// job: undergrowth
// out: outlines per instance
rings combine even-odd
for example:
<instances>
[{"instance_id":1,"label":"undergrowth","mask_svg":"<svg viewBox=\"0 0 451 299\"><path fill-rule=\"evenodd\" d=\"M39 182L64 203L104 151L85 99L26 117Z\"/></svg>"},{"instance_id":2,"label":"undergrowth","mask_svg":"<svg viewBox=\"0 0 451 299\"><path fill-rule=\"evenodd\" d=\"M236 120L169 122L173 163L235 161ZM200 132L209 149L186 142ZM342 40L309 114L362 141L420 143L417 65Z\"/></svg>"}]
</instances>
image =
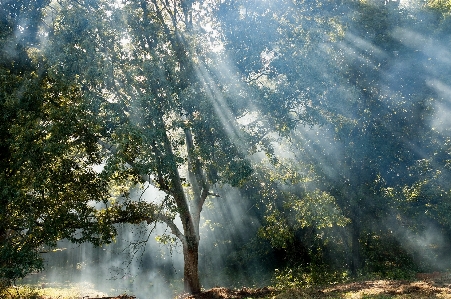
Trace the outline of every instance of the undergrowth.
<instances>
[{"instance_id":1,"label":"undergrowth","mask_svg":"<svg viewBox=\"0 0 451 299\"><path fill-rule=\"evenodd\" d=\"M327 271L327 269L318 266L316 267L298 267L283 269L282 270L276 269L273 280L274 287L278 290L297 289L301 289L315 286L342 283L349 281L350 277L348 271Z\"/></svg>"},{"instance_id":2,"label":"undergrowth","mask_svg":"<svg viewBox=\"0 0 451 299\"><path fill-rule=\"evenodd\" d=\"M27 286L13 286L15 287L2 288L0 291L0 298L5 299L41 299L42 297L38 292L38 290L34 288Z\"/></svg>"},{"instance_id":3,"label":"undergrowth","mask_svg":"<svg viewBox=\"0 0 451 299\"><path fill-rule=\"evenodd\" d=\"M58 299L78 299L86 297L97 297L107 295L105 294L85 289L75 286L56 288L51 287L41 288L25 285L21 285L17 286L13 286L0 290L0 299L41 299L45 298Z\"/></svg>"}]
</instances>

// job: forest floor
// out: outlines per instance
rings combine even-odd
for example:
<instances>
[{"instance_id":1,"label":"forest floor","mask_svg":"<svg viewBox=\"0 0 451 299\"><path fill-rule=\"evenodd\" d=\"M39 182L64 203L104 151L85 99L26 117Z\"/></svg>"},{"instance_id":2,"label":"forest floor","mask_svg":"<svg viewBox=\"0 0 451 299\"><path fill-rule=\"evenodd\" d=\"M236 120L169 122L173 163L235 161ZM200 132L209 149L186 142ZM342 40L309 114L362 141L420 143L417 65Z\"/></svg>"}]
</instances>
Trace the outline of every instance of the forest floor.
<instances>
[{"instance_id":1,"label":"forest floor","mask_svg":"<svg viewBox=\"0 0 451 299\"><path fill-rule=\"evenodd\" d=\"M205 291L198 295L182 296L177 298L190 299L252 299L256 298L273 299L303 299L318 298L355 299L359 298L366 299L388 299L392 298L396 299L407 298L421 299L426 298L451 298L451 281L443 281L435 282L431 280L421 281L376 280L365 281L319 287L315 287L303 289L294 289L281 292L270 288L233 290L224 288L215 288Z\"/></svg>"},{"instance_id":2,"label":"forest floor","mask_svg":"<svg viewBox=\"0 0 451 299\"><path fill-rule=\"evenodd\" d=\"M446 298L451 299L451 276L446 279L425 279L413 281L389 280L371 280L346 283L298 289L292 289L280 291L270 287L260 288L253 288L231 289L220 287L213 288L196 295L178 295L175 299L284 299L374 299L404 299L411 298L415 299L438 298ZM139 299L132 295L123 295L110 297L103 293L97 292L92 292L86 293L87 289L83 295L76 295L76 289L64 288L57 292L51 288L45 287L39 289L38 293L34 292L30 292L28 296L23 294L14 296L6 296L7 299L27 298L34 299ZM8 293L11 295L16 291L12 291ZM60 292L64 289L64 293Z\"/></svg>"}]
</instances>

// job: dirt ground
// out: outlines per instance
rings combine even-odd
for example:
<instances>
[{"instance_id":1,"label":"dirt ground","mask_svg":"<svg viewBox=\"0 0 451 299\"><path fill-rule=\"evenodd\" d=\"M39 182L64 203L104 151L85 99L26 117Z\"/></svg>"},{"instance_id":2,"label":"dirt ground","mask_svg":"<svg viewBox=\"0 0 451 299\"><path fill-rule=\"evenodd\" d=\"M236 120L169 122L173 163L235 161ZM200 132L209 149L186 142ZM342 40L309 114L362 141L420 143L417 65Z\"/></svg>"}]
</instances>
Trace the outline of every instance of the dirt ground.
<instances>
[{"instance_id":1,"label":"dirt ground","mask_svg":"<svg viewBox=\"0 0 451 299\"><path fill-rule=\"evenodd\" d=\"M275 294L275 290L270 288L266 288L256 289L245 288L237 290L234 290L222 287L216 287L218 288L213 288L205 291L200 294L188 296L189 295L182 295L176 298L179 299L220 299L224 298L231 299L235 299L262 298L269 297L274 294Z\"/></svg>"},{"instance_id":2,"label":"dirt ground","mask_svg":"<svg viewBox=\"0 0 451 299\"><path fill-rule=\"evenodd\" d=\"M320 288L321 287L299 290L292 290L284 292L277 292L272 288L250 289L246 288L238 290L233 290L225 288L214 288L205 291L198 295L184 296L179 296L178 299L242 299L267 298L280 299L323 298L341 298L345 299L350 298L375 298L379 299L400 298L451 298L451 281L434 281L430 280L408 281L380 280L373 281L365 281L334 285Z\"/></svg>"}]
</instances>

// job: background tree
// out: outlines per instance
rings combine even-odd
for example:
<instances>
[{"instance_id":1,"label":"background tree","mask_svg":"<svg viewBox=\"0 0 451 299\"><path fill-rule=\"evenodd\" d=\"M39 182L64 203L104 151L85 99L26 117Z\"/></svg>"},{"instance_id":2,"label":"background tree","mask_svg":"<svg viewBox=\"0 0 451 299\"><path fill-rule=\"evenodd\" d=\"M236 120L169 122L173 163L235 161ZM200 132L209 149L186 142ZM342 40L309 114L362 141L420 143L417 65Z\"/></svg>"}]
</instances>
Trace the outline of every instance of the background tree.
<instances>
[{"instance_id":1,"label":"background tree","mask_svg":"<svg viewBox=\"0 0 451 299\"><path fill-rule=\"evenodd\" d=\"M283 1L269 3L258 1L224 1L217 11L227 42L225 46L239 70L258 91L258 98L254 103L256 116L245 128L258 140L258 150L264 149L271 157L262 163L257 157L253 162L262 165L261 172L245 188L244 193L268 210L262 221L265 225L259 232L260 236L270 240L278 256L275 268L280 268L283 264L300 266L304 272L310 272L320 268L319 261L332 262L336 247L329 251L331 259L327 258L326 243L332 244L336 232L337 224L344 225L347 221L336 205L336 200L326 188L320 189L321 177L312 169L325 167L334 162L334 151L324 149L331 143L316 144L318 127L311 131L312 135L308 136L309 129L318 124L327 124L331 119L329 98L344 102L350 93L340 84L338 63L343 57L332 52L332 47L344 37L344 24L348 17L340 12L349 9L350 3L297 2Z\"/></svg>"},{"instance_id":2,"label":"background tree","mask_svg":"<svg viewBox=\"0 0 451 299\"><path fill-rule=\"evenodd\" d=\"M339 113L349 122L345 125L340 121L334 132L339 132L338 138L343 144L343 159L338 169L340 178L348 184L329 192L337 198L343 198L338 202L352 221L351 246L354 259L351 269L355 274L359 268L377 272L367 268L372 262L368 256L362 256L360 250L367 251L371 238L382 238L389 244L398 239L395 246L400 249L396 255L405 256L406 248L402 248L403 241L391 234L404 225L393 218L400 216L393 209L392 203L384 195L384 187L408 184L419 177L412 176L409 170L420 160L441 152L440 147L435 147L434 135L430 120L435 106L441 99L428 82L428 69L432 68L438 70L434 62L423 64L426 53L420 51L416 46L408 45L402 37L404 28L416 28L420 33L422 29L416 27L417 19L408 15L403 15L404 11L399 8L387 5L383 6L373 4L357 6L356 10L359 14L359 24L348 32L342 48L355 50L355 55L349 55L344 61L344 76L357 93L356 101L347 105L348 113ZM391 260L394 267L411 267L406 260L386 256L380 259ZM364 41L356 50L355 46L359 40ZM391 267L385 267L383 273L389 272Z\"/></svg>"},{"instance_id":3,"label":"background tree","mask_svg":"<svg viewBox=\"0 0 451 299\"><path fill-rule=\"evenodd\" d=\"M261 92L261 99L268 101L269 113L276 114L283 109L290 112L277 119L285 122L286 131L302 164L312 166L316 175L313 185L332 197L350 221L344 232L335 231L336 242L344 244L349 259L338 263L347 266L354 275L366 271L389 273L403 266L410 269L413 255L401 245L406 240L393 233L400 227L405 228L405 222L396 219L405 218L396 212L399 207L393 197L386 197L386 186L411 186L419 177L410 173L417 163L426 157L445 154L441 148L447 138L436 134L431 126L431 117L441 101L436 89L427 77L441 78L444 70L435 63L436 56L417 43L408 43L407 38L410 28L417 36L434 34L438 28L423 26L420 21L423 17L434 18L438 16L429 15L423 10L410 11L391 2L385 3L350 1L339 6L308 4L279 5L269 8L261 3L249 5L239 1L226 1L220 14L223 22L236 30L224 31L229 40L245 40L237 48L232 41L227 45L236 56L238 67ZM276 247L285 246L300 228L289 221L295 217L283 214L283 200L272 192L275 205L269 205L274 211L270 216L265 236L273 240ZM303 113L315 123L323 124L321 128L315 127L310 131L300 128ZM400 249L392 256L384 255L385 247L380 244ZM252 38L253 29L266 30L263 39ZM443 160L435 166L445 179L445 164ZM283 106L279 99L290 96L292 106ZM286 204L286 210L296 208L297 203L292 200L292 205ZM340 14L340 9L350 9L354 14ZM270 146L273 135L268 134L265 144ZM277 164L277 158L284 155L279 152L272 158ZM377 246L370 240L383 239ZM308 195L304 193L299 198L307 199ZM308 219L308 210L301 214ZM267 132L271 132L271 126L267 126ZM239 25L233 28L235 20ZM253 53L247 49L257 49ZM306 241L305 236L298 239Z\"/></svg>"}]
</instances>

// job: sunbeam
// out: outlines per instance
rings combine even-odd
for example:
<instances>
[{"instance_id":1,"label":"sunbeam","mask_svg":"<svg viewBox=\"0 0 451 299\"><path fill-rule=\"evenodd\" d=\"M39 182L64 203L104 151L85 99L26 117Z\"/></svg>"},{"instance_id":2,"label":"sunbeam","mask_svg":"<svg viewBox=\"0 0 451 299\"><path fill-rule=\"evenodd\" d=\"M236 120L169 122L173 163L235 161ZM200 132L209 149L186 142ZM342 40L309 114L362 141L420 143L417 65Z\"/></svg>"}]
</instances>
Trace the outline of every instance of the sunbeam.
<instances>
[{"instance_id":1,"label":"sunbeam","mask_svg":"<svg viewBox=\"0 0 451 299\"><path fill-rule=\"evenodd\" d=\"M165 299L200 293L217 285L230 288L267 287L276 292L363 278L413 279L416 273L449 271L451 181L451 83L450 1L407 0L274 1L250 0L0 0L0 294L17 280L40 285L57 284L75 288L83 296L91 297L91 285L104 297L131 294L137 298Z\"/></svg>"}]
</instances>

